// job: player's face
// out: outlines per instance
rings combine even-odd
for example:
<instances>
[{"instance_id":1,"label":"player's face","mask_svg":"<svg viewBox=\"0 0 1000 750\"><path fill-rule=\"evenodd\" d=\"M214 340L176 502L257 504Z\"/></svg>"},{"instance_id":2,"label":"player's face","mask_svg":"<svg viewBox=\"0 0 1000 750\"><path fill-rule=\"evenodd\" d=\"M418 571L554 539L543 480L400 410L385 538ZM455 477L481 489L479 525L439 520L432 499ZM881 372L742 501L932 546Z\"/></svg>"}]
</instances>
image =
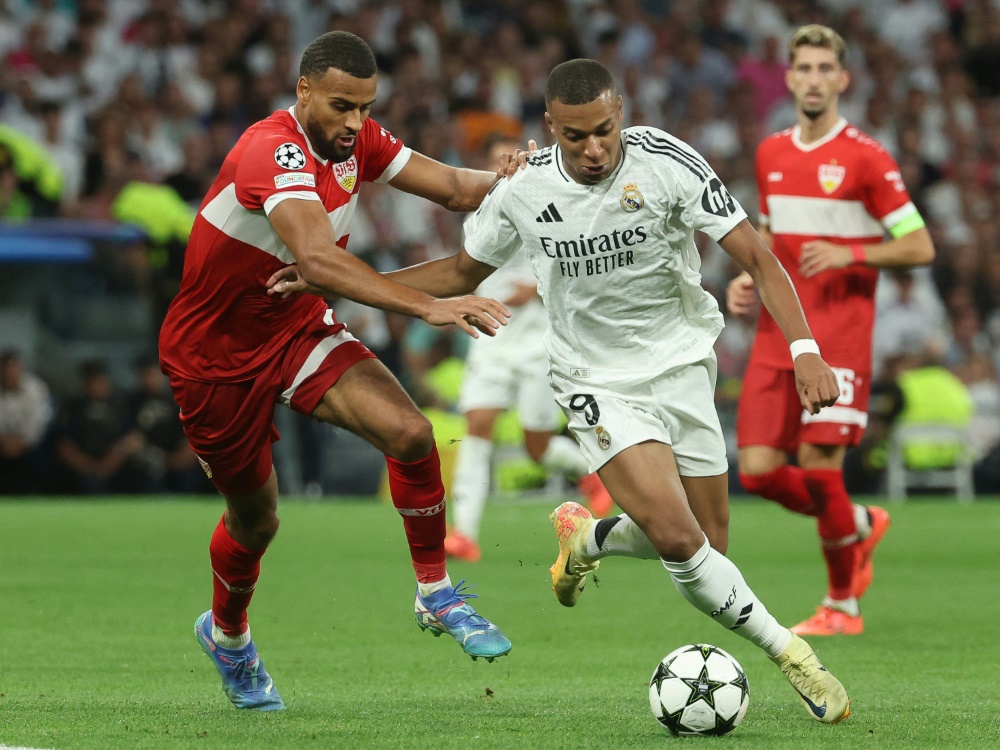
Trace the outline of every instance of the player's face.
<instances>
[{"instance_id":1,"label":"player's face","mask_svg":"<svg viewBox=\"0 0 1000 750\"><path fill-rule=\"evenodd\" d=\"M836 110L838 97L848 87L849 75L840 63L835 52L821 47L801 46L796 49L789 69L786 73L786 85L793 96L799 111L811 119L816 119L831 109Z\"/></svg>"},{"instance_id":2,"label":"player's face","mask_svg":"<svg viewBox=\"0 0 1000 750\"><path fill-rule=\"evenodd\" d=\"M622 156L620 137L622 117L622 97L610 91L606 91L593 101L583 105L567 105L557 98L550 103L545 118L563 153L563 164L570 176L581 184L595 184L606 178L617 166Z\"/></svg>"},{"instance_id":3,"label":"player's face","mask_svg":"<svg viewBox=\"0 0 1000 750\"><path fill-rule=\"evenodd\" d=\"M358 135L375 99L377 75L366 79L357 78L337 69L329 68L322 77L300 77L297 87L298 102L296 106L296 114L306 133L315 152L325 159L337 162L343 162L350 158L355 149Z\"/></svg>"}]
</instances>

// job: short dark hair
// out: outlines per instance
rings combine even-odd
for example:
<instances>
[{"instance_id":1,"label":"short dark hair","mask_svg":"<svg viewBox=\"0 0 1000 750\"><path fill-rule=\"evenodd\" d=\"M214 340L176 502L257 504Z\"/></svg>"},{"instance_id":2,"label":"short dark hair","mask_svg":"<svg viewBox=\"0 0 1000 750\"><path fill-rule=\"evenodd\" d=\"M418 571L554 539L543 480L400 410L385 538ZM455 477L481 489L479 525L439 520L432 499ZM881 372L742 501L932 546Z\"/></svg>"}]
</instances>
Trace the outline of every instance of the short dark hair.
<instances>
[{"instance_id":1,"label":"short dark hair","mask_svg":"<svg viewBox=\"0 0 1000 750\"><path fill-rule=\"evenodd\" d=\"M369 47L360 37L345 31L332 31L317 37L304 51L300 64L300 76L323 76L328 68L332 68L342 71L355 78L367 79L377 74L377 67L374 55Z\"/></svg>"},{"instance_id":2,"label":"short dark hair","mask_svg":"<svg viewBox=\"0 0 1000 750\"><path fill-rule=\"evenodd\" d=\"M546 105L557 99L565 104L572 105L586 104L596 99L605 92L609 91L613 94L617 94L617 87L610 71L598 61L580 58L561 63L552 70L547 80L545 94Z\"/></svg>"}]
</instances>

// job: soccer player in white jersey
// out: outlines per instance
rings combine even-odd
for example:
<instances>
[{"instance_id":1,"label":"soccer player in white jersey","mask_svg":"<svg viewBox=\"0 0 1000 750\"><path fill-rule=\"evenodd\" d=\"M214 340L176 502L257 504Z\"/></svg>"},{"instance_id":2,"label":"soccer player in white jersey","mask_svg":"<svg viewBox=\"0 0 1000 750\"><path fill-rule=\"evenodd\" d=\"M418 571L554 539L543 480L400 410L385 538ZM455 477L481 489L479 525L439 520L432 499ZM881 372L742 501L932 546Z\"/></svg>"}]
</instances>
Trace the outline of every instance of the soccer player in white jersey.
<instances>
[{"instance_id":1,"label":"soccer player in white jersey","mask_svg":"<svg viewBox=\"0 0 1000 750\"><path fill-rule=\"evenodd\" d=\"M850 703L842 684L823 666L807 643L777 622L752 591L735 565L724 556L728 540L727 462L724 441L714 403L715 360L713 345L724 323L716 302L701 286L694 229L708 233L751 275L766 305L788 341L802 407L813 414L839 397L835 375L821 358L792 285L776 259L704 159L682 141L649 126L621 130L622 101L610 72L594 60L572 60L553 68L546 86L547 121L557 143L530 156L528 169L494 186L466 227L466 245L457 255L392 273L393 279L438 297L470 291L523 248L532 264L550 321L546 339L552 383L578 442L624 514L596 522L580 504L564 503L552 513L560 551L552 572L557 599L566 606L575 605L589 573L608 555L660 559L681 595L703 613L761 648L782 669L813 719L834 724L849 715ZM278 291L306 290L290 271L271 278Z\"/></svg>"},{"instance_id":2,"label":"soccer player in white jersey","mask_svg":"<svg viewBox=\"0 0 1000 750\"><path fill-rule=\"evenodd\" d=\"M828 578L827 593L816 614L792 628L799 635L859 635L864 629L858 601L871 583L873 552L890 524L886 510L852 504L844 484L843 467L847 447L859 444L865 429L870 388L875 291L880 268L905 268L929 264L935 255L932 239L908 194L894 159L876 142L838 115L838 96L849 84L844 40L828 26L810 25L797 29L790 42L786 83L796 102L798 125L764 139L758 148L756 161L761 233L791 278L825 357L838 377L841 394L836 406L815 415L802 412L795 396L794 378L781 333L766 310L761 313L741 392L737 425L740 479L744 487L797 513L815 516ZM754 279L745 273L730 282L726 297L731 312L744 315L755 306ZM796 455L796 465L788 464L788 455Z\"/></svg>"}]
</instances>

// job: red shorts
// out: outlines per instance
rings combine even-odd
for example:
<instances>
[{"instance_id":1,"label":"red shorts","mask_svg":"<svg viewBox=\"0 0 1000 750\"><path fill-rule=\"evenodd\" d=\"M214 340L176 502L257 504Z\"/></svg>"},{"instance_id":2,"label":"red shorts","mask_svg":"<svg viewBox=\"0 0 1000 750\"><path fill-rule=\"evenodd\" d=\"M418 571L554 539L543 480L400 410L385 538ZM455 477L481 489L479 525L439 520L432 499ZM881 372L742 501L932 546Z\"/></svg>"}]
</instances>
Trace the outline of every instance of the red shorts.
<instances>
[{"instance_id":1,"label":"red shorts","mask_svg":"<svg viewBox=\"0 0 1000 750\"><path fill-rule=\"evenodd\" d=\"M170 375L170 385L181 412L181 419L185 433L204 470L215 486L225 495L247 494L263 486L272 471L272 443L280 438L272 420L276 403L282 403L306 415L311 414L329 388L355 363L376 357L341 324L330 326L319 321L299 332L252 380L229 383L216 383L190 380Z\"/></svg>"},{"instance_id":2,"label":"red shorts","mask_svg":"<svg viewBox=\"0 0 1000 750\"><path fill-rule=\"evenodd\" d=\"M834 406L822 409L818 414L810 415L802 408L795 386L794 371L750 363L744 376L737 417L737 438L739 447L766 446L795 454L800 444L855 446L860 442L867 424L867 412L870 394L870 378L868 373L860 373L848 368L831 367L837 377L841 395Z\"/></svg>"}]
</instances>

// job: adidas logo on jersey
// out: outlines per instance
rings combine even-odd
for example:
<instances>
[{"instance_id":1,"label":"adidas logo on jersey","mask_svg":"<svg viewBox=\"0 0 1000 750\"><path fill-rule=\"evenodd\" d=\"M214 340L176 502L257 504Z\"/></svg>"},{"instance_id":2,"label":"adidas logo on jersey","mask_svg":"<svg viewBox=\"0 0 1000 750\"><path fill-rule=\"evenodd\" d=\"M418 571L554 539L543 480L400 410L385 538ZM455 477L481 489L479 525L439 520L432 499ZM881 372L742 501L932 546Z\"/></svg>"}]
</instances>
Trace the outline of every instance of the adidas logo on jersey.
<instances>
[{"instance_id":1,"label":"adidas logo on jersey","mask_svg":"<svg viewBox=\"0 0 1000 750\"><path fill-rule=\"evenodd\" d=\"M543 222L548 223L564 221L553 203L550 203L542 213L536 218L536 222Z\"/></svg>"}]
</instances>

